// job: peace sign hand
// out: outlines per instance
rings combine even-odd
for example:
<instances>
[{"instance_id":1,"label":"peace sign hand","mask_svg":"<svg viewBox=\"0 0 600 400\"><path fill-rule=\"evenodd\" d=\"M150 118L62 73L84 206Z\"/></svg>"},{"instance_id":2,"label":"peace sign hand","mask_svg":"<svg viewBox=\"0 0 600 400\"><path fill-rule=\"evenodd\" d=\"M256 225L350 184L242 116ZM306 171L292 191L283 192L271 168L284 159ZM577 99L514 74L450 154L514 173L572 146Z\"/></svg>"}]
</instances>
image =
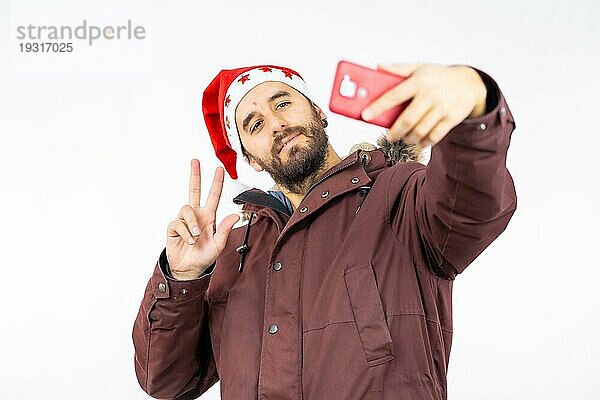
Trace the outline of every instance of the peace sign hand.
<instances>
[{"instance_id":1,"label":"peace sign hand","mask_svg":"<svg viewBox=\"0 0 600 400\"><path fill-rule=\"evenodd\" d=\"M217 167L208 198L204 207L200 207L201 185L200 161L192 158L189 188L189 204L182 206L177 219L168 224L166 254L173 277L178 280L188 280L198 278L213 263L224 248L228 237L234 225L240 218L237 214L230 214L222 220L217 229L215 229L216 212L220 199L224 178L224 171L223 167Z\"/></svg>"}]
</instances>

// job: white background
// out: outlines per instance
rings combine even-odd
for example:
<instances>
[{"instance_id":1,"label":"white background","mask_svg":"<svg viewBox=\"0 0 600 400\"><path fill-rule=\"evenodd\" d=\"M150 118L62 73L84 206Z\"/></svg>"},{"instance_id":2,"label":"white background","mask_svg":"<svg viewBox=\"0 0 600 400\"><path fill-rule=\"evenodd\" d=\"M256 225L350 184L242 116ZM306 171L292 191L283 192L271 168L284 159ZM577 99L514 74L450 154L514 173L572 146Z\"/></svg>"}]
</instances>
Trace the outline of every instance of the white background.
<instances>
[{"instance_id":1,"label":"white background","mask_svg":"<svg viewBox=\"0 0 600 400\"><path fill-rule=\"evenodd\" d=\"M455 282L454 301L455 334L448 375L450 399L597 399L599 321L598 205L598 136L600 17L598 1L376 1L232 2L99 1L63 0L41 2L0 0L0 240L2 265L0 331L0 399L146 399L134 375L131 329L148 278L165 243L166 227L186 202L190 158L201 159L206 194L216 162L201 115L201 93L219 69L266 63L290 66L302 74L320 105L326 109L335 65L342 58L374 67L379 62L426 62L475 65L492 75L499 84L517 121L508 160L518 191L518 209L507 229ZM98 26L127 24L127 19L146 28L146 40L97 41L92 47L76 40L73 54L20 54L17 25L80 25L83 20ZM330 139L341 156L356 142L373 141L381 129L328 113ZM245 169L241 176L264 188L270 182ZM225 192L219 216L234 211ZM218 383L202 398L219 399Z\"/></svg>"}]
</instances>

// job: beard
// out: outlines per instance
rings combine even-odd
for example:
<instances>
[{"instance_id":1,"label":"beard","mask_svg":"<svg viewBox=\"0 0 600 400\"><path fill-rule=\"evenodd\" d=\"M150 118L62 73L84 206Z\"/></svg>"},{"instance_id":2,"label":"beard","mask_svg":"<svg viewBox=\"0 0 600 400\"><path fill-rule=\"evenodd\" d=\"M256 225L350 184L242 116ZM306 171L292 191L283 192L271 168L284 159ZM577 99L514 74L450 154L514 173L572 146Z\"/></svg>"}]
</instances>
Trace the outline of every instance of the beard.
<instances>
[{"instance_id":1,"label":"beard","mask_svg":"<svg viewBox=\"0 0 600 400\"><path fill-rule=\"evenodd\" d=\"M252 156L263 169L269 173L278 186L282 187L295 194L304 194L317 179L317 174L325 165L328 149L328 137L316 111L313 109L312 118L306 126L299 125L285 128L275 140L271 149L271 160L266 160ZM287 161L283 162L280 156L280 151L283 146L284 141L297 134L303 135L309 139L307 143L294 144L287 150L288 154Z\"/></svg>"}]
</instances>

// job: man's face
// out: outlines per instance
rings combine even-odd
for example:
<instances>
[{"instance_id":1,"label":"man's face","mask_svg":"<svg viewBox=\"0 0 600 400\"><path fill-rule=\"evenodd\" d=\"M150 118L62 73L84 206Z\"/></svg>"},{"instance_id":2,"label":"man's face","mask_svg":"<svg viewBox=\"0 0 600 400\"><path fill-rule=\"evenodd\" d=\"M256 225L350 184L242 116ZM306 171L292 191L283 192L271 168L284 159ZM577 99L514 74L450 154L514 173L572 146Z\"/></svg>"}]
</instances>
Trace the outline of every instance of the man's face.
<instances>
[{"instance_id":1,"label":"man's face","mask_svg":"<svg viewBox=\"0 0 600 400\"><path fill-rule=\"evenodd\" d=\"M276 183L294 193L302 193L302 184L325 164L327 154L328 140L321 119L325 117L322 111L296 90L281 82L266 82L257 86L247 93L237 107L235 117L241 140L253 168L258 171L265 170L270 174Z\"/></svg>"}]
</instances>

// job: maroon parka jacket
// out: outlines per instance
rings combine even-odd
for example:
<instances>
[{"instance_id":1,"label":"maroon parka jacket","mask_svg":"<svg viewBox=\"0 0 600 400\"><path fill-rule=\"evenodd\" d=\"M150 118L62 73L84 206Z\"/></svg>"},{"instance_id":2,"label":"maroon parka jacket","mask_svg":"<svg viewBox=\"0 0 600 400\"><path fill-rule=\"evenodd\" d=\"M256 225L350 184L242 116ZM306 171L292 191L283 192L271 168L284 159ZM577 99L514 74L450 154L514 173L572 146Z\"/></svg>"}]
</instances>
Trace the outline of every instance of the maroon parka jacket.
<instances>
[{"instance_id":1,"label":"maroon parka jacket","mask_svg":"<svg viewBox=\"0 0 600 400\"><path fill-rule=\"evenodd\" d=\"M446 377L452 337L451 293L453 280L505 229L517 205L514 184L504 162L515 121L495 80L478 70L488 88L488 113L478 118L464 120L434 147L427 167L417 162L390 163L382 149L354 152L328 171L308 193L291 216L280 201L257 188L243 193L234 200L255 215L250 224L234 229L210 273L192 281L177 281L165 275L165 249L161 254L146 289L134 326L135 368L141 388L153 397L167 399L195 399L220 379L222 400L281 399L368 399L437 400L446 398ZM245 255L236 251L243 243L248 246ZM243 270L238 271L243 256Z\"/></svg>"}]
</instances>

